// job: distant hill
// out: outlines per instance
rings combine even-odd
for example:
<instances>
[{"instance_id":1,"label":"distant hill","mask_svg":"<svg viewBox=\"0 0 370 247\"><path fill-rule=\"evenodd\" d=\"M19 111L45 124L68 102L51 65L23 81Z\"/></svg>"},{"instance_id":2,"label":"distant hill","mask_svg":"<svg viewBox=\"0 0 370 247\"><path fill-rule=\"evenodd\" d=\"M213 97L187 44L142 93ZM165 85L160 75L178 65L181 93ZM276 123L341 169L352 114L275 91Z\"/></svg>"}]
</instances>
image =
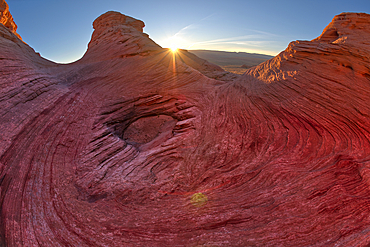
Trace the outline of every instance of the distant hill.
<instances>
[{"instance_id":1,"label":"distant hill","mask_svg":"<svg viewBox=\"0 0 370 247\"><path fill-rule=\"evenodd\" d=\"M229 52L223 51L201 50L188 50L197 56L217 65L221 66L225 70L234 73L238 74L242 74L249 68L257 65L274 57L269 55L251 53L241 52Z\"/></svg>"}]
</instances>

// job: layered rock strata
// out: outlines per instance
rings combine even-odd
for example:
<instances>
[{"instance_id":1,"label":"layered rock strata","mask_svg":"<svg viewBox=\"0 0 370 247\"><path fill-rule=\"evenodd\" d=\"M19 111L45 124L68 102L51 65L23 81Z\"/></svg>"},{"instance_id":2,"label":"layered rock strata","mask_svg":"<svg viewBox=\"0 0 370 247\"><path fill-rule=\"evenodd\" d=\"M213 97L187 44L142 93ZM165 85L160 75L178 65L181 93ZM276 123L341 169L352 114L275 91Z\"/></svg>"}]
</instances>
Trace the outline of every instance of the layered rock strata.
<instances>
[{"instance_id":1,"label":"layered rock strata","mask_svg":"<svg viewBox=\"0 0 370 247\"><path fill-rule=\"evenodd\" d=\"M174 54L160 47L142 33L142 22L115 12L107 12L94 22L95 29L88 50L81 60L65 65L55 64L40 57L4 25L0 25L0 53L0 189L0 245L5 246L367 246L370 242L369 228L370 196L370 113L369 38L370 16L366 14L344 13L337 16L320 37L312 41L295 41L276 57L250 70L243 76L236 78L184 51Z\"/></svg>"}]
</instances>

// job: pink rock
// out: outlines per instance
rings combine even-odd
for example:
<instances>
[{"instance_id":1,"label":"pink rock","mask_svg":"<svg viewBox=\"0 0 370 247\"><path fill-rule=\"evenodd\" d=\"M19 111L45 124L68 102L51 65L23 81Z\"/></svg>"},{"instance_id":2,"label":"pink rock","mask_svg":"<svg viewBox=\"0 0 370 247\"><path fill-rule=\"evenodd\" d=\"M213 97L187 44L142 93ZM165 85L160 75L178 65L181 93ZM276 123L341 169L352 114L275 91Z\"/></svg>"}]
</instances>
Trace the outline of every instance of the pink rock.
<instances>
[{"instance_id":1,"label":"pink rock","mask_svg":"<svg viewBox=\"0 0 370 247\"><path fill-rule=\"evenodd\" d=\"M292 42L287 49L274 58L248 71L242 77L235 77L185 51L175 54L157 45L142 32L143 22L114 12L107 12L94 22L95 30L87 52L81 60L67 65L55 64L40 57L5 26L0 25L0 93L0 238L2 246L367 246L370 242L369 230L370 180L370 110L369 15L346 13L337 16L320 37L314 40Z\"/></svg>"}]
</instances>

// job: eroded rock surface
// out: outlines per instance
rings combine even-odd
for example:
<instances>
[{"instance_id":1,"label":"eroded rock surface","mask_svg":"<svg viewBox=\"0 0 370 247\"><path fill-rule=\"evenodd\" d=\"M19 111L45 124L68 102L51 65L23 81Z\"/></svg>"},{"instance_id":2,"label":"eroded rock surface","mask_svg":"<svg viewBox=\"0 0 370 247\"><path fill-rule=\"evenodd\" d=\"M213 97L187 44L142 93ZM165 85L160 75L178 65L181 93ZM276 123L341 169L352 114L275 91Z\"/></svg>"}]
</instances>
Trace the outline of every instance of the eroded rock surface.
<instances>
[{"instance_id":1,"label":"eroded rock surface","mask_svg":"<svg viewBox=\"0 0 370 247\"><path fill-rule=\"evenodd\" d=\"M214 71L185 51L176 55L158 46L142 32L143 22L109 11L94 22L95 30L87 52L81 60L67 65L55 64L40 57L4 26L0 24L0 31L8 35L0 37L0 131L0 199L1 211L0 237L2 246L367 246L370 242L370 142L370 117L369 40L370 15L345 13L336 17L320 37L312 41L293 41L284 52L235 79L216 80L210 76Z\"/></svg>"}]
</instances>

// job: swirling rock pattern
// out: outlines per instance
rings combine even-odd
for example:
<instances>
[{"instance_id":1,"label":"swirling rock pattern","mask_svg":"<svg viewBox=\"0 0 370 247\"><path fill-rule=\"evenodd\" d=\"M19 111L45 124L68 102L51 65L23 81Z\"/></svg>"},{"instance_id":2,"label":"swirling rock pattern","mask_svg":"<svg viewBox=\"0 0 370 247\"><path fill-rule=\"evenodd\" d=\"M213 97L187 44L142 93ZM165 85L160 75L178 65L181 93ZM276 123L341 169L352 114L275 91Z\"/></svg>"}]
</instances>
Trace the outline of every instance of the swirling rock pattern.
<instances>
[{"instance_id":1,"label":"swirling rock pattern","mask_svg":"<svg viewBox=\"0 0 370 247\"><path fill-rule=\"evenodd\" d=\"M109 11L94 22L95 30L85 56L75 63L64 65L52 63L39 56L4 26L0 24L0 32L8 34L0 36L0 131L0 201L1 209L0 242L2 246L367 246L370 242L370 142L370 71L369 54L370 16L366 14L344 13L336 16L320 37L312 41L296 41L276 57L250 70L243 76L237 77L184 51L174 54L158 46L142 32L143 22Z\"/></svg>"}]
</instances>

